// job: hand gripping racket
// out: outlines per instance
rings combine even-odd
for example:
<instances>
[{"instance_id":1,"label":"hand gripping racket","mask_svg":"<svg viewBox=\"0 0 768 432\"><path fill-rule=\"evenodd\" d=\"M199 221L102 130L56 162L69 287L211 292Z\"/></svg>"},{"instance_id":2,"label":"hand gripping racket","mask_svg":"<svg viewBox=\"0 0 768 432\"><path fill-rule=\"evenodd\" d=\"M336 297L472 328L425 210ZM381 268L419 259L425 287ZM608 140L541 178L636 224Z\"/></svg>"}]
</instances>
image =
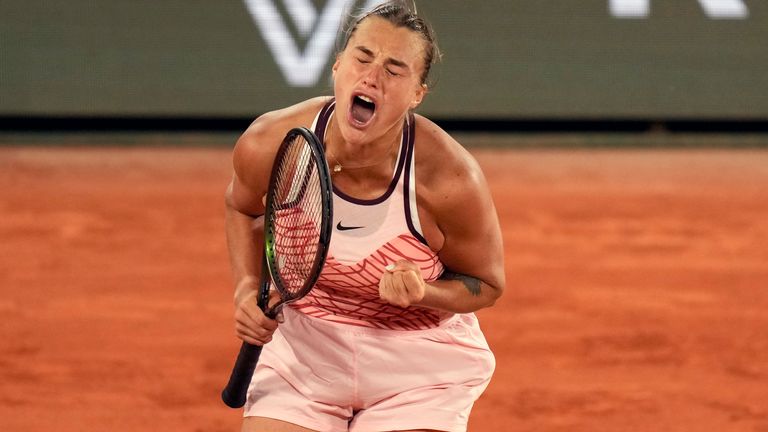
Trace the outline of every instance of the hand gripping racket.
<instances>
[{"instance_id":1,"label":"hand gripping racket","mask_svg":"<svg viewBox=\"0 0 768 432\"><path fill-rule=\"evenodd\" d=\"M312 289L320 274L326 258L332 230L332 189L329 170L321 144L315 135L307 128L294 128L288 132L276 155L268 187L264 220L264 250L260 285L257 302L267 317L274 319L284 305L302 298ZM231 408L239 408L244 405L249 385L263 347L243 342L227 385L222 392L222 401ZM279 295L279 301L272 307L267 306L272 285Z\"/></svg>"}]
</instances>

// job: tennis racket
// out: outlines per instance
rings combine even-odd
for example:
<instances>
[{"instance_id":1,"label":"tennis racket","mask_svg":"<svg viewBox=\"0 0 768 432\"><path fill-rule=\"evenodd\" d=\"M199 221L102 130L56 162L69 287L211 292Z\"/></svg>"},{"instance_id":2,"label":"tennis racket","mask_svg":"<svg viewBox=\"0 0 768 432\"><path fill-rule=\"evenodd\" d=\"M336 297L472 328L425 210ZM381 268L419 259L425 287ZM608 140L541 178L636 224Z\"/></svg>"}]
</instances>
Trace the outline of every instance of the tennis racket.
<instances>
[{"instance_id":1,"label":"tennis racket","mask_svg":"<svg viewBox=\"0 0 768 432\"><path fill-rule=\"evenodd\" d=\"M329 170L320 141L310 130L302 127L290 130L281 144L276 155L268 186L264 219L264 249L261 277L257 303L267 317L274 319L284 306L303 297L312 289L320 274L326 258L332 230L332 189ZM222 400L228 407L239 408L245 404L248 388L263 347L243 342L227 385L222 392ZM272 306L268 305L271 286L279 295L279 301Z\"/></svg>"}]
</instances>

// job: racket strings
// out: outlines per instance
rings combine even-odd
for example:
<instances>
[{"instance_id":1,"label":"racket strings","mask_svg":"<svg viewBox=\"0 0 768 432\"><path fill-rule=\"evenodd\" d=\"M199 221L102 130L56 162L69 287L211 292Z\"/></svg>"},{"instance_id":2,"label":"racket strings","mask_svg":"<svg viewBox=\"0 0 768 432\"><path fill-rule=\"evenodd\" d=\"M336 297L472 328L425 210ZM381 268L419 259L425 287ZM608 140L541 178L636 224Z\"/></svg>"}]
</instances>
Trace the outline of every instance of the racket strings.
<instances>
[{"instance_id":1,"label":"racket strings","mask_svg":"<svg viewBox=\"0 0 768 432\"><path fill-rule=\"evenodd\" d=\"M286 294L293 297L300 296L305 290L312 289L305 283L312 275L318 254L323 211L322 200L322 190L318 174L318 169L309 144L299 136L288 147L278 168L276 187L272 204L274 208L272 225L274 230L273 258L271 262L274 274L282 280L276 285Z\"/></svg>"}]
</instances>

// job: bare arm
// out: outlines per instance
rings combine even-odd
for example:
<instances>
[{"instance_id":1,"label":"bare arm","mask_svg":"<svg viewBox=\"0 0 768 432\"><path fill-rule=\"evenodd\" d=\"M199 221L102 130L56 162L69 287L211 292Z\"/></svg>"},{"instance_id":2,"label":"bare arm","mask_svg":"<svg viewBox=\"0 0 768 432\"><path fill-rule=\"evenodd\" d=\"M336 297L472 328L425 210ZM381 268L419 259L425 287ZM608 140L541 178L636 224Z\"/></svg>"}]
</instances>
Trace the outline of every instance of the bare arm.
<instances>
[{"instance_id":1,"label":"bare arm","mask_svg":"<svg viewBox=\"0 0 768 432\"><path fill-rule=\"evenodd\" d=\"M240 304L244 297L253 295L252 291L256 291L261 269L258 265L261 261L262 252L260 247L263 243L263 217L241 212L234 198L234 193L238 179L234 177L227 190L225 201L225 222L227 243L230 260L230 269L235 284L234 301L235 305Z\"/></svg>"},{"instance_id":2,"label":"bare arm","mask_svg":"<svg viewBox=\"0 0 768 432\"><path fill-rule=\"evenodd\" d=\"M260 196L267 185L262 178L266 159L256 146L256 142L259 138L258 134L246 132L236 145L234 156L235 173L225 195L225 210L226 236L230 262L230 268L234 283L235 325L236 334L246 342L259 345L269 342L277 324L266 318L259 308L256 300L260 281L263 238L263 214L264 210Z\"/></svg>"},{"instance_id":3,"label":"bare arm","mask_svg":"<svg viewBox=\"0 0 768 432\"><path fill-rule=\"evenodd\" d=\"M234 175L225 195L226 213L226 235L232 276L234 281L235 323L236 334L246 342L260 345L269 341L278 324L266 317L258 306L257 297L261 276L261 263L263 251L263 214L265 210L263 200L267 189L274 156L286 132L293 126L308 124L326 100L322 98L316 98L284 109L265 114L252 123L237 142L233 154Z\"/></svg>"},{"instance_id":4,"label":"bare arm","mask_svg":"<svg viewBox=\"0 0 768 432\"><path fill-rule=\"evenodd\" d=\"M457 313L471 312L493 305L503 292L505 285L504 256L501 232L495 207L486 181L476 161L464 149L457 149L453 158L442 158L440 170L430 181L431 188L425 203L441 236L442 243L438 256L446 267L446 272L436 281L426 284L415 265L406 261L399 261L382 279L385 287L380 286L380 296L389 302L401 306L417 305Z\"/></svg>"}]
</instances>

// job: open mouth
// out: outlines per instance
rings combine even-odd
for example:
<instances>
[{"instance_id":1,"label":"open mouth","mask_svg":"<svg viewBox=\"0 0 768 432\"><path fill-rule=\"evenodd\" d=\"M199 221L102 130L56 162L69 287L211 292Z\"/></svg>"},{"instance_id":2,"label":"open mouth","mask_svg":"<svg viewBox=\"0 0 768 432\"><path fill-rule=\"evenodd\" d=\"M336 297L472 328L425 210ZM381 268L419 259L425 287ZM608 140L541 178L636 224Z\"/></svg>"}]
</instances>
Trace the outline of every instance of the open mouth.
<instances>
[{"instance_id":1,"label":"open mouth","mask_svg":"<svg viewBox=\"0 0 768 432\"><path fill-rule=\"evenodd\" d=\"M374 114L376 106L372 99L363 95L357 95L352 98L351 112L351 116L354 121L361 125L365 125L370 121Z\"/></svg>"}]
</instances>

